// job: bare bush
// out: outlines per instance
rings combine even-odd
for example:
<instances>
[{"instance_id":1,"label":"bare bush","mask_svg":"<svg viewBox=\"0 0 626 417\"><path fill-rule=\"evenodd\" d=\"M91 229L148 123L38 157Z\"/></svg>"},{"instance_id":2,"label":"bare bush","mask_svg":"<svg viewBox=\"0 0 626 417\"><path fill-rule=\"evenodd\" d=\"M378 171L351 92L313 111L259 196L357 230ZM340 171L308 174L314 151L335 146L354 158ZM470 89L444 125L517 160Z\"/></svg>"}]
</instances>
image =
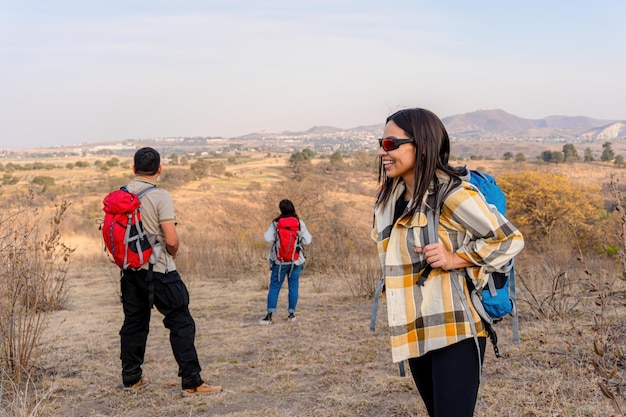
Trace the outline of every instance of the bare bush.
<instances>
[{"instance_id":1,"label":"bare bush","mask_svg":"<svg viewBox=\"0 0 626 417\"><path fill-rule=\"evenodd\" d=\"M67 274L70 257L73 250L62 243L59 227L63 215L69 203L65 202L57 206L47 231L42 238L45 228L38 223L41 217L38 209L32 207L29 202L33 197L32 191L22 200L14 200L14 204L4 208L0 215L0 254L5 261L5 266L0 272L0 366L2 373L9 376L17 384L27 381L34 365L33 361L40 337L44 329L46 312L61 308L67 300Z\"/></svg>"},{"instance_id":2,"label":"bare bush","mask_svg":"<svg viewBox=\"0 0 626 417\"><path fill-rule=\"evenodd\" d=\"M184 252L176 261L179 268L187 274L202 276L233 277L258 272L267 264L265 251L261 239L253 236L251 231L240 230L229 233L220 233L220 239L207 241L206 229L200 228L185 232L185 247Z\"/></svg>"},{"instance_id":3,"label":"bare bush","mask_svg":"<svg viewBox=\"0 0 626 417\"><path fill-rule=\"evenodd\" d=\"M610 184L610 190L615 203L618 220L615 236L617 251L621 269L622 271L622 278L626 281L626 210L624 207L624 203L616 175L611 175Z\"/></svg>"},{"instance_id":4,"label":"bare bush","mask_svg":"<svg viewBox=\"0 0 626 417\"><path fill-rule=\"evenodd\" d=\"M577 315L576 308L580 306L581 300L580 294L584 291L584 280L581 269L572 264L572 255L562 247L552 247L540 254L524 254L520 262L516 262L516 279L520 284L522 291L518 291L518 302L527 304L531 310L548 319L562 319Z\"/></svg>"},{"instance_id":5,"label":"bare bush","mask_svg":"<svg viewBox=\"0 0 626 417\"><path fill-rule=\"evenodd\" d=\"M580 359L591 365L587 368L594 370L600 392L610 400L613 407L618 414L624 416L623 393L626 382L623 369L625 361L626 328L620 310L624 302L624 283L625 249L626 211L623 207L623 200L612 177L612 192L616 202L618 221L614 223L605 223L605 227L597 229L597 236L590 236L590 231L575 227L571 225L556 230L549 236L531 236L537 248L534 252L527 249L520 257L522 261L517 263L518 277L525 291L519 299L524 302L535 312L549 320L570 320L575 333L581 334L580 319L591 320L592 337L583 339L587 350L580 353ZM605 241L603 254L589 245L590 237L592 242ZM612 257L613 253L617 254L618 264ZM607 248L618 248L614 252ZM577 350L577 346L572 345L572 349Z\"/></svg>"},{"instance_id":6,"label":"bare bush","mask_svg":"<svg viewBox=\"0 0 626 417\"><path fill-rule=\"evenodd\" d=\"M16 383L9 374L6 373L4 369L0 369L0 406L0 417L35 417L41 415L40 408L45 401L50 397L54 390L54 386L50 388L42 393L38 391L34 380L31 378L20 384Z\"/></svg>"},{"instance_id":7,"label":"bare bush","mask_svg":"<svg viewBox=\"0 0 626 417\"><path fill-rule=\"evenodd\" d=\"M626 293L623 288L626 277L626 210L616 177L612 174L610 185L612 196L616 204L616 209L618 216L618 226L615 235L618 249L617 254L621 271L613 274L610 270L603 273L589 267L584 269L589 276L589 293L593 296L594 322L595 337L593 343L593 350L595 357L592 361L595 372L599 378L598 385L603 395L609 399L615 411L622 416L626 415L626 407L623 402L623 393L626 388L626 380L623 369L626 357L626 351L623 347L626 343L626 328L623 318L619 313L619 307L625 303Z\"/></svg>"},{"instance_id":8,"label":"bare bush","mask_svg":"<svg viewBox=\"0 0 626 417\"><path fill-rule=\"evenodd\" d=\"M367 257L363 257L356 255L354 259L350 258L346 263L347 267L345 273L347 285L353 297L361 297L372 298L375 293L377 282L380 280L381 274L380 264L377 257L371 256Z\"/></svg>"},{"instance_id":9,"label":"bare bush","mask_svg":"<svg viewBox=\"0 0 626 417\"><path fill-rule=\"evenodd\" d=\"M262 238L265 226L258 217L260 210L250 208L250 202L236 198L230 201L228 195L222 193L219 204L214 204L215 196L207 196L201 200L195 200L193 205L189 207L181 206L179 213L180 223L181 248L176 261L177 267L186 274L217 277L241 276L241 274L252 274L264 269L267 264L267 255Z\"/></svg>"}]
</instances>

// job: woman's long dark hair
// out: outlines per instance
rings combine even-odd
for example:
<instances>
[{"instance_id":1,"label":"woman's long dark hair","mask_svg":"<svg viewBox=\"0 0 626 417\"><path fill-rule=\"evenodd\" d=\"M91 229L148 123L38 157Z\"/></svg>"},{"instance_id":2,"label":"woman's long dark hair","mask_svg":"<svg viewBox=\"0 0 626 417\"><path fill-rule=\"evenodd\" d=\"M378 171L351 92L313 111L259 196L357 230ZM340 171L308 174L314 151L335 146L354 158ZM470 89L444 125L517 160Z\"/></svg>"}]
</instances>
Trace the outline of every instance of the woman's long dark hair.
<instances>
[{"instance_id":1,"label":"woman's long dark hair","mask_svg":"<svg viewBox=\"0 0 626 417\"><path fill-rule=\"evenodd\" d=\"M293 204L290 200L286 199L284 199L280 201L279 206L280 214L276 219L275 217L274 221L277 221L282 218L289 217L294 217L298 219L300 219L299 218L295 210L295 208Z\"/></svg>"},{"instance_id":2,"label":"woman's long dark hair","mask_svg":"<svg viewBox=\"0 0 626 417\"><path fill-rule=\"evenodd\" d=\"M438 189L440 185L436 173L438 169L447 174L451 180L446 194L461 183L459 172L449 165L450 143L448 134L442 122L435 114L428 110L419 108L399 110L387 118L386 123L392 121L407 134L407 136L414 139L414 145L416 156L414 171L415 186L411 205L407 209L409 215L414 215L421 204L432 182ZM380 157L378 161L379 169L378 181L379 185L377 205L386 205L393 191L394 179L387 176Z\"/></svg>"}]
</instances>

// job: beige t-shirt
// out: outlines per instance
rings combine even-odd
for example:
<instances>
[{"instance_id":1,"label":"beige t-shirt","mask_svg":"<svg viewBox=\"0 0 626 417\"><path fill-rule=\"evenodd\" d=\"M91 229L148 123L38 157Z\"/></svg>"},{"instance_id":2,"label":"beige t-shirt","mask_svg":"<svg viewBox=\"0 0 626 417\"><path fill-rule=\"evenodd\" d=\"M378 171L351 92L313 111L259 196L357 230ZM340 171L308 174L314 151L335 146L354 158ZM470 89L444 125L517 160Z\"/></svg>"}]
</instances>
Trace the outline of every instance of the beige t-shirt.
<instances>
[{"instance_id":1,"label":"beige t-shirt","mask_svg":"<svg viewBox=\"0 0 626 417\"><path fill-rule=\"evenodd\" d=\"M176 270L176 266L173 258L167 253L164 234L160 226L162 223L175 222L174 204L170 192L158 187L147 192L140 197L141 205L141 219L146 233L156 236L156 240L161 246L160 255L153 268L154 271L164 273ZM142 190L157 185L145 178L137 178L127 185L128 192L138 193ZM148 269L148 263L141 268Z\"/></svg>"}]
</instances>

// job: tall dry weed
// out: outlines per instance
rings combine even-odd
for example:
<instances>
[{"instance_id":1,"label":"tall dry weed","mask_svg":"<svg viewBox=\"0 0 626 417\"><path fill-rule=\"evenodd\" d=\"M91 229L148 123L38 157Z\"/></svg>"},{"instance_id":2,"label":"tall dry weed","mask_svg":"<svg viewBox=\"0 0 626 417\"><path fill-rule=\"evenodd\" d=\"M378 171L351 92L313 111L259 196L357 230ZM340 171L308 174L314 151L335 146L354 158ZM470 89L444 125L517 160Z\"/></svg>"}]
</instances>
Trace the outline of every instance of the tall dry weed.
<instances>
[{"instance_id":1,"label":"tall dry weed","mask_svg":"<svg viewBox=\"0 0 626 417\"><path fill-rule=\"evenodd\" d=\"M592 362L595 371L599 379L598 385L603 395L609 399L615 411L622 416L626 415L626 347L626 327L623 316L619 315L619 308L626 304L626 291L623 284L626 280L626 211L623 198L620 191L617 178L612 174L610 184L610 190L616 204L616 209L618 220L618 226L615 235L618 249L617 255L619 270L599 271L589 268L585 270L589 276L589 291L593 298L595 337L593 341L593 351L596 357Z\"/></svg>"},{"instance_id":2,"label":"tall dry weed","mask_svg":"<svg viewBox=\"0 0 626 417\"><path fill-rule=\"evenodd\" d=\"M0 255L4 260L4 267L0 271L0 372L2 376L3 400L25 404L32 400L27 397L27 388L32 381L40 338L45 328L47 312L61 308L67 300L67 275L70 257L73 250L62 242L59 226L68 205L67 201L58 205L47 228L41 224L41 210L29 204L35 195L31 192L22 198L11 200L0 213ZM20 389L3 390L15 386Z\"/></svg>"}]
</instances>

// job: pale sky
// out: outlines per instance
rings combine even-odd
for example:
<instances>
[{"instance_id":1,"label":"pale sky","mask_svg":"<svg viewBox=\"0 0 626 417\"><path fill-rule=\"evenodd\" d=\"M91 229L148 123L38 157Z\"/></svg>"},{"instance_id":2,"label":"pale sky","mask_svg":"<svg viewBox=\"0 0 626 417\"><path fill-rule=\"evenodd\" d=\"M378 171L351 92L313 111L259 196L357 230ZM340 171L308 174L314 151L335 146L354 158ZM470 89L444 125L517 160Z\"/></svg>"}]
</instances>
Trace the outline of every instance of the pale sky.
<instances>
[{"instance_id":1,"label":"pale sky","mask_svg":"<svg viewBox=\"0 0 626 417\"><path fill-rule=\"evenodd\" d=\"M551 115L586 116L602 119L626 120L626 0L568 1L528 1L314 0L107 0L0 0L0 147L38 147L124 139L193 136L237 136L259 131L301 131L320 124L344 128L381 123L393 111L407 107L426 107L442 117L484 109L502 109L516 116L533 119Z\"/></svg>"}]
</instances>

